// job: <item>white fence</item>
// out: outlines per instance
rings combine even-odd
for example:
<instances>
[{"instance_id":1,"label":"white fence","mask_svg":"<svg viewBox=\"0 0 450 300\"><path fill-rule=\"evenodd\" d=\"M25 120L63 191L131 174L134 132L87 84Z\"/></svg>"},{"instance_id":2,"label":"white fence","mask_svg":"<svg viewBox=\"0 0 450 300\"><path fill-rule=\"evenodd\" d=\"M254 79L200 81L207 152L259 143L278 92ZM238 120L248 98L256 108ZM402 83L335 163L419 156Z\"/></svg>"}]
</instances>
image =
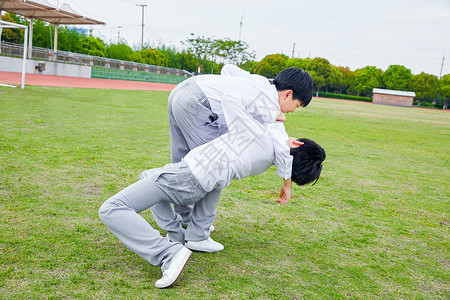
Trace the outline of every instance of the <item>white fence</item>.
<instances>
[{"instance_id":1,"label":"white fence","mask_svg":"<svg viewBox=\"0 0 450 300\"><path fill-rule=\"evenodd\" d=\"M108 58L87 55L63 51L54 52L53 50L44 48L32 47L31 54L31 59L36 60L73 64L87 66L100 66L124 70L141 71L165 74L180 76L192 76L193 74L185 70L181 70L177 69L158 66L139 63L119 60ZM23 45L6 42L1 42L0 47L0 55L16 57L22 57L23 53Z\"/></svg>"}]
</instances>

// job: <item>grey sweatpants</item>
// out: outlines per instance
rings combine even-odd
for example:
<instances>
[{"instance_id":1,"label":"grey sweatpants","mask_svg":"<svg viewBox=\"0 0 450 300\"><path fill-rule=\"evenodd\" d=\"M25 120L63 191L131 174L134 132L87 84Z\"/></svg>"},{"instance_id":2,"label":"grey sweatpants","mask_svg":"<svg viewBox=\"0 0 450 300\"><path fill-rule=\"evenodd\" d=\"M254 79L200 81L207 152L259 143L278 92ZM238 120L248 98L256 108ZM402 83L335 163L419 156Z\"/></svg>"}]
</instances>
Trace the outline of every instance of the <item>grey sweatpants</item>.
<instances>
[{"instance_id":1,"label":"grey sweatpants","mask_svg":"<svg viewBox=\"0 0 450 300\"><path fill-rule=\"evenodd\" d=\"M191 172L185 161L175 164L168 164L162 168L149 170L142 173L139 180L108 199L99 209L99 215L101 219L111 232L131 250L155 266L160 266L163 271L167 269L174 254L184 246L178 242L171 242L166 238L161 236L159 231L154 228L138 213L158 204L165 204L190 205L205 197L206 193ZM164 218L172 219L176 217L171 209L160 212ZM178 231L183 229L179 226Z\"/></svg>"},{"instance_id":2,"label":"grey sweatpants","mask_svg":"<svg viewBox=\"0 0 450 300\"><path fill-rule=\"evenodd\" d=\"M195 83L195 77L188 79L176 86L169 96L168 105L168 110L170 137L171 163L178 162L192 149L219 137L219 129L216 123L218 116L211 111L209 102L204 94L201 90ZM154 218L160 228L167 231L170 238L176 240L183 242L188 240L195 241L199 241L207 239L209 235L209 229L215 218L215 209L220 197L221 189L215 189L206 195L204 199L193 205L184 206L174 205L175 212L178 214L173 218L167 218L167 210L172 210L171 206L167 203L163 203L156 205L151 208ZM179 227L180 220L183 223L189 223L183 239L181 232L176 233Z\"/></svg>"}]
</instances>

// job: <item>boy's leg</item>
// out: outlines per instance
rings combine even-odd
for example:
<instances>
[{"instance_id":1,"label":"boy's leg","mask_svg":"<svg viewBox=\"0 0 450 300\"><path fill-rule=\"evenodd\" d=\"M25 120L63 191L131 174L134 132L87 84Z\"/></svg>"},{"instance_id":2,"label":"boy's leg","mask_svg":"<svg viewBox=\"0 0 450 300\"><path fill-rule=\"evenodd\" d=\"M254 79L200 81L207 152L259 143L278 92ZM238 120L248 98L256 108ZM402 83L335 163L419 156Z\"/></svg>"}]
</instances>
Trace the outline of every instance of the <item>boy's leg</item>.
<instances>
[{"instance_id":1,"label":"boy's leg","mask_svg":"<svg viewBox=\"0 0 450 300\"><path fill-rule=\"evenodd\" d=\"M207 240L210 234L210 228L214 220L216 207L218 203L222 189L216 188L216 189L206 194L205 197L195 204L193 208L189 225L186 229L185 236L185 241L202 241Z\"/></svg>"},{"instance_id":2,"label":"boy's leg","mask_svg":"<svg viewBox=\"0 0 450 300\"><path fill-rule=\"evenodd\" d=\"M187 84L185 88L180 90L169 102L169 122L171 133L170 139L171 149L171 156L172 162L178 162L186 155L189 150L204 144L218 137L219 135L219 129L214 121L217 119L217 115L212 112L206 97L192 79L191 82ZM182 206L174 205L175 212L181 216L183 224L187 224L190 220L190 216L193 206ZM187 148L179 145L187 145L188 149L186 152L180 151Z\"/></svg>"},{"instance_id":3,"label":"boy's leg","mask_svg":"<svg viewBox=\"0 0 450 300\"><path fill-rule=\"evenodd\" d=\"M168 111L170 139L171 163L177 163L192 149L198 146L206 143L218 137L219 135L219 128L215 122L217 115L212 112L208 101L206 97L196 84L193 78L185 81L178 85L170 95L168 101Z\"/></svg>"},{"instance_id":4,"label":"boy's leg","mask_svg":"<svg viewBox=\"0 0 450 300\"><path fill-rule=\"evenodd\" d=\"M188 79L176 87L169 97L168 108L170 139L171 161L173 163L179 162L190 150L211 140L219 136L218 128L214 122L217 117L205 104L206 98L192 80ZM172 208L164 204L162 205L157 205L151 208L155 220L160 228L173 234L178 227L180 222L179 218L169 219L165 216ZM181 216L181 223L185 224L189 222L193 205L182 206L174 205L174 209L177 215ZM181 232L179 232L177 237L181 237Z\"/></svg>"},{"instance_id":5,"label":"boy's leg","mask_svg":"<svg viewBox=\"0 0 450 300\"><path fill-rule=\"evenodd\" d=\"M146 260L153 265L161 267L164 272L169 266L174 254L183 248L182 244L174 242L170 242L165 238L160 235L159 231L154 229L146 220L139 215L140 212L156 204L169 200L167 194L157 186L151 178L140 180L126 188L109 199L102 205L99 211L100 218L113 233L120 240L131 250Z\"/></svg>"},{"instance_id":6,"label":"boy's leg","mask_svg":"<svg viewBox=\"0 0 450 300\"><path fill-rule=\"evenodd\" d=\"M155 221L158 225L158 227L161 223L164 227L160 227L164 230L168 232L167 236L171 241L175 241L179 242L183 244L185 243L185 231L182 226L182 217L178 213L174 213L174 211L171 204L163 202L157 204L151 208L152 213Z\"/></svg>"}]
</instances>

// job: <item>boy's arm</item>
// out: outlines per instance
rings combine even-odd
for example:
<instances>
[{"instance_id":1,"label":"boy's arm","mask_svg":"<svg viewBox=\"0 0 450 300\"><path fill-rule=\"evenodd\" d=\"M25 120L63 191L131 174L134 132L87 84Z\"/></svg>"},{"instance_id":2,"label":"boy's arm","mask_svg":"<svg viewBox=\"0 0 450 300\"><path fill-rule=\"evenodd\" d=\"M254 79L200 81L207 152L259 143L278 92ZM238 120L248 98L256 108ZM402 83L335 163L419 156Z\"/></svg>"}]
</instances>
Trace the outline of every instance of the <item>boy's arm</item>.
<instances>
[{"instance_id":1,"label":"boy's arm","mask_svg":"<svg viewBox=\"0 0 450 300\"><path fill-rule=\"evenodd\" d=\"M292 181L290 177L289 179L285 179L279 195L279 197L277 200L278 203L283 204L287 204L291 197L291 189Z\"/></svg>"},{"instance_id":2,"label":"boy's arm","mask_svg":"<svg viewBox=\"0 0 450 300\"><path fill-rule=\"evenodd\" d=\"M277 175L286 180L291 177L292 169L292 157L290 154L290 149L288 143L289 138L285 130L284 124L279 122L272 124L267 124L266 129L270 135L274 146L275 156L275 163L274 163L277 168Z\"/></svg>"},{"instance_id":3,"label":"boy's arm","mask_svg":"<svg viewBox=\"0 0 450 300\"><path fill-rule=\"evenodd\" d=\"M255 120L252 116L246 109L244 106L243 101L238 94L225 93L222 97L221 103L224 116L229 132L233 137L237 137L239 135L239 139L248 138L256 138L263 134L265 130L264 126Z\"/></svg>"},{"instance_id":4,"label":"boy's arm","mask_svg":"<svg viewBox=\"0 0 450 300\"><path fill-rule=\"evenodd\" d=\"M270 124L266 124L265 128L250 115L246 110L238 95L228 94L224 94L221 102L224 115L232 142L233 141L238 141L233 144L234 150L238 152L242 150L239 146L246 147L251 140L257 138L266 131L269 133L274 147L275 157L275 165L277 169L277 174L284 179L278 202L284 204L288 202L291 196L291 184L292 158L288 144L288 136L285 130L284 124L279 122Z\"/></svg>"},{"instance_id":5,"label":"boy's arm","mask_svg":"<svg viewBox=\"0 0 450 300\"><path fill-rule=\"evenodd\" d=\"M291 179L292 169L292 157L290 154L290 149L288 143L289 138L287 134L283 123L266 124L266 128L270 135L274 146L275 158L275 165L277 169L277 175L283 178L284 182L281 188L280 192L279 197L276 201L282 204L286 204L290 200L291 196L291 187L292 183Z\"/></svg>"}]
</instances>

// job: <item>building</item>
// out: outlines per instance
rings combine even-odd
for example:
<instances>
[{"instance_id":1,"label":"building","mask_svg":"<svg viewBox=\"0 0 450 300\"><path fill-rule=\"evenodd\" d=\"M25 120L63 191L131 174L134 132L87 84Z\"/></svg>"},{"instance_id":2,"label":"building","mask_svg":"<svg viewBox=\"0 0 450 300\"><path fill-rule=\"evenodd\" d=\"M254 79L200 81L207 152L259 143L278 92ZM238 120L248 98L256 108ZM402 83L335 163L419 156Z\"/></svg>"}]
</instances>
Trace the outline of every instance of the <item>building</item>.
<instances>
[{"instance_id":1,"label":"building","mask_svg":"<svg viewBox=\"0 0 450 300\"><path fill-rule=\"evenodd\" d=\"M403 91L374 88L373 91L373 98L372 103L377 104L397 106L406 107L412 107L414 96L415 98L415 92Z\"/></svg>"}]
</instances>

